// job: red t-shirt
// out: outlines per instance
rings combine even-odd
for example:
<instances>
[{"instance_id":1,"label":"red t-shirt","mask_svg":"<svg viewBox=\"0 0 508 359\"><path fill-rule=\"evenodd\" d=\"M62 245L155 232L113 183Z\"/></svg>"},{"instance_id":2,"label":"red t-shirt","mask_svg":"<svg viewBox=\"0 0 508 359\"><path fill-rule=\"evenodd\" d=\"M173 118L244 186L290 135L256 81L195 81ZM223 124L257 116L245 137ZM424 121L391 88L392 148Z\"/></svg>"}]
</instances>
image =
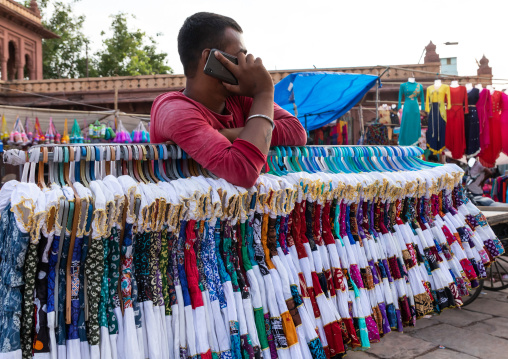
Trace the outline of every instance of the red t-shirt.
<instances>
[{"instance_id":1,"label":"red t-shirt","mask_svg":"<svg viewBox=\"0 0 508 359\"><path fill-rule=\"evenodd\" d=\"M251 98L239 96L232 96L227 99L225 105L227 114L223 115L215 113L200 103L189 98L181 92L170 92L158 96L154 101L151 111L150 138L153 143L161 143L167 141L173 141L195 160L211 172L233 184L247 188L253 186L263 166L266 162L266 158L259 149L249 142L242 139L237 139L232 143L217 131L226 128L233 128L244 127L252 102ZM292 146L302 146L306 144L306 133L299 120L285 110L274 104L274 115L275 127L273 131L271 145Z\"/></svg>"}]
</instances>

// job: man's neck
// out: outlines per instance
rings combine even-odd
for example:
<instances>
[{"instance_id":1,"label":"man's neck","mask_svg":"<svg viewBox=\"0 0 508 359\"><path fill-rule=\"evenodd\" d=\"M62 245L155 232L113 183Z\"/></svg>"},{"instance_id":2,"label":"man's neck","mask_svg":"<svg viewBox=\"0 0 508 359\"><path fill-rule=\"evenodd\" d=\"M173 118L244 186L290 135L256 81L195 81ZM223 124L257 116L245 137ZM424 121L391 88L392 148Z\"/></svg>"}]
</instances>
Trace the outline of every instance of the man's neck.
<instances>
[{"instance_id":1,"label":"man's neck","mask_svg":"<svg viewBox=\"0 0 508 359\"><path fill-rule=\"evenodd\" d=\"M227 97L220 91L207 89L205 86L195 86L194 79L187 79L186 89L183 91L184 95L200 103L212 111L219 114L223 114L225 109L225 102Z\"/></svg>"}]
</instances>

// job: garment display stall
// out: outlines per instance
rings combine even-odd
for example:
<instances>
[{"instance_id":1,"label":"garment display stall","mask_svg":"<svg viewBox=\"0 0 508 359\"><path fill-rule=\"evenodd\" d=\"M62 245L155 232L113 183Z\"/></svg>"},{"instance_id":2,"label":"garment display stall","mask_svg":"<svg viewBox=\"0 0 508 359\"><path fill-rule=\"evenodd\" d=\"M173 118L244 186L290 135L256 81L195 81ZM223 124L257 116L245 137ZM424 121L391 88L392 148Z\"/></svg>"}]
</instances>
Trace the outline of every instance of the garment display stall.
<instances>
[{"instance_id":1,"label":"garment display stall","mask_svg":"<svg viewBox=\"0 0 508 359\"><path fill-rule=\"evenodd\" d=\"M238 188L204 170L174 145L107 145L35 146L27 153L8 151L6 161L23 165L22 181L8 181L0 191L0 358L85 358L174 359L191 357L232 359L259 358L341 358L347 350L366 349L392 331L404 331L404 327L417 325L416 319L462 305L462 297L486 275L486 269L505 251L480 212L464 195L461 184L462 170L454 165L439 165L421 161L422 150L415 147L277 147L270 151L265 171L252 188Z\"/></svg>"}]
</instances>

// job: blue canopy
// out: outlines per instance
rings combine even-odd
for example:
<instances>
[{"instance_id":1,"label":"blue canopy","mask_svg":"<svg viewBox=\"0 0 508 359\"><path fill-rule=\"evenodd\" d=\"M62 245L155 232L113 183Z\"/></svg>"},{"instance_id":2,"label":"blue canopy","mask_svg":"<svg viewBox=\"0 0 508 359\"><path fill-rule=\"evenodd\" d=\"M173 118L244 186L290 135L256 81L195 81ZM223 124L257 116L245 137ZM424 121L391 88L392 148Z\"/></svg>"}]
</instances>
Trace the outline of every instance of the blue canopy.
<instances>
[{"instance_id":1,"label":"blue canopy","mask_svg":"<svg viewBox=\"0 0 508 359\"><path fill-rule=\"evenodd\" d=\"M275 85L274 99L278 105L295 115L295 104L299 121L309 130L317 129L337 119L343 115L359 102L363 97L375 84L379 80L378 76L371 75L330 72L301 72L290 74Z\"/></svg>"}]
</instances>

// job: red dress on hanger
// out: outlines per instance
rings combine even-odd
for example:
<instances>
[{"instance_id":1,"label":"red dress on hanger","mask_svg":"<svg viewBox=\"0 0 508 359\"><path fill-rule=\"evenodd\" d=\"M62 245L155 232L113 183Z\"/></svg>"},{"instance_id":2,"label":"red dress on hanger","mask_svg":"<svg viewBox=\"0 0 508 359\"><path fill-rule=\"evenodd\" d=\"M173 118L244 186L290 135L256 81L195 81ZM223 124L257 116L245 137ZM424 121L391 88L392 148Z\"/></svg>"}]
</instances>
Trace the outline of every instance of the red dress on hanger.
<instances>
[{"instance_id":1,"label":"red dress on hanger","mask_svg":"<svg viewBox=\"0 0 508 359\"><path fill-rule=\"evenodd\" d=\"M501 119L501 124L502 144L502 150L507 156L508 154L508 96L506 93L502 93L502 98L501 102L502 106Z\"/></svg>"},{"instance_id":2,"label":"red dress on hanger","mask_svg":"<svg viewBox=\"0 0 508 359\"><path fill-rule=\"evenodd\" d=\"M476 103L479 121L480 137L480 149L486 148L490 143L490 136L489 123L492 116L492 104L490 91L487 89L483 89L480 93L478 102Z\"/></svg>"},{"instance_id":3,"label":"red dress on hanger","mask_svg":"<svg viewBox=\"0 0 508 359\"><path fill-rule=\"evenodd\" d=\"M466 147L465 136L465 116L468 112L468 100L467 91L464 86L460 86L456 87L450 87L450 96L451 108L447 110L447 117L445 141L445 145L451 152L453 159L460 159L464 155Z\"/></svg>"},{"instance_id":4,"label":"red dress on hanger","mask_svg":"<svg viewBox=\"0 0 508 359\"><path fill-rule=\"evenodd\" d=\"M496 91L491 95L492 105L492 116L489 121L489 131L490 143L486 147L482 147L479 156L480 161L483 166L491 168L491 167L495 167L495 162L499 156L502 148L501 107L502 98L502 94L500 91Z\"/></svg>"}]
</instances>

